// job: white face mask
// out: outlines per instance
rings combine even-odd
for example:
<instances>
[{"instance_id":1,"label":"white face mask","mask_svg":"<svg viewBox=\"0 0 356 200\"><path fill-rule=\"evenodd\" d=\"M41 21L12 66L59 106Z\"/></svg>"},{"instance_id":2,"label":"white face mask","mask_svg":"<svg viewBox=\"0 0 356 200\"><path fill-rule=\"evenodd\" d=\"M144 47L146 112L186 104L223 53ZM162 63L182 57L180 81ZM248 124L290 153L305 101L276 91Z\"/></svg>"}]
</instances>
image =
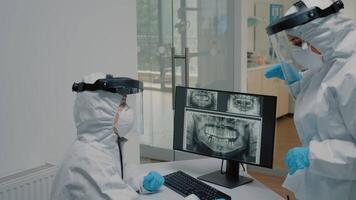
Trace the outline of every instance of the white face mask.
<instances>
[{"instance_id":1,"label":"white face mask","mask_svg":"<svg viewBox=\"0 0 356 200\"><path fill-rule=\"evenodd\" d=\"M120 136L121 137L123 137L128 134L133 127L135 118L133 110L128 106L126 105L123 109L123 110L117 113L118 117L118 119L114 124L114 132Z\"/></svg>"},{"instance_id":2,"label":"white face mask","mask_svg":"<svg viewBox=\"0 0 356 200\"><path fill-rule=\"evenodd\" d=\"M310 51L308 47L305 48L303 44L303 48L297 48L293 49L292 55L295 61L298 65L302 66L302 70L314 69L318 69L324 66L323 60L322 59L322 55L320 55Z\"/></svg>"}]
</instances>

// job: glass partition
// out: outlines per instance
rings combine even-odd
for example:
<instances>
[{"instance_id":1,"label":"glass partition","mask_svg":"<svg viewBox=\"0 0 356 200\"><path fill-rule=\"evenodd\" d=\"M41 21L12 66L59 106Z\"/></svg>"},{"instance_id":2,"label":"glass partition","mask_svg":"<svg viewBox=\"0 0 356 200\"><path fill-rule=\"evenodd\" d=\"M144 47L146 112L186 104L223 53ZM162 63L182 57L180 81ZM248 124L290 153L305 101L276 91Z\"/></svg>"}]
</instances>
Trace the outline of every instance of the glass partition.
<instances>
[{"instance_id":1,"label":"glass partition","mask_svg":"<svg viewBox=\"0 0 356 200\"><path fill-rule=\"evenodd\" d=\"M174 90L175 86L186 86L230 90L234 90L234 41L235 34L234 29L234 0L137 0L137 30L138 52L138 78L144 82L144 106L145 132L142 143L149 146L172 150L173 132L173 114Z\"/></svg>"}]
</instances>

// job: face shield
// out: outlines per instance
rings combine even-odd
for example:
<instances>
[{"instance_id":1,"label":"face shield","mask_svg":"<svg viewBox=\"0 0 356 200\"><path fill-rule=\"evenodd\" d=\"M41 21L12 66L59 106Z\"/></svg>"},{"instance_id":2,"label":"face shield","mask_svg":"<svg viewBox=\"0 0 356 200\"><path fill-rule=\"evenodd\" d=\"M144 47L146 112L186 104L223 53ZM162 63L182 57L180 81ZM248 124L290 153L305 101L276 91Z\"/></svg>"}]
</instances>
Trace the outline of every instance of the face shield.
<instances>
[{"instance_id":1,"label":"face shield","mask_svg":"<svg viewBox=\"0 0 356 200\"><path fill-rule=\"evenodd\" d=\"M131 94L126 96L126 108L131 109L133 113L134 118L134 122L132 126L131 132L136 134L141 135L144 133L143 126L144 119L143 118L143 95L142 91L140 92Z\"/></svg>"},{"instance_id":2,"label":"face shield","mask_svg":"<svg viewBox=\"0 0 356 200\"><path fill-rule=\"evenodd\" d=\"M296 68L297 71L303 71L302 66L299 65L294 58L293 53L298 51L298 48L302 48L303 47L298 47L293 45L289 40L289 38L285 31L283 31L276 34L270 36L270 40L275 54L281 65L281 68L283 72L286 81L288 82L294 79L292 78L294 77L288 77L293 74L288 73L288 66L292 66Z\"/></svg>"},{"instance_id":3,"label":"face shield","mask_svg":"<svg viewBox=\"0 0 356 200\"><path fill-rule=\"evenodd\" d=\"M107 75L106 78L96 80L93 84L89 84L84 82L76 83L73 84L72 89L74 92L93 91L101 90L106 92L115 93L119 94L123 96L121 102L117 102L118 106L114 120L115 125L114 130L116 129L118 135L122 137L130 132L139 134L143 134L143 94L142 96L143 88L143 83L140 81L128 78L118 77L114 77L111 75Z\"/></svg>"},{"instance_id":4,"label":"face shield","mask_svg":"<svg viewBox=\"0 0 356 200\"><path fill-rule=\"evenodd\" d=\"M320 65L315 58L311 57L314 55L312 53L308 55L308 52L311 47L308 43L298 38L288 34L288 30L293 28L307 23L319 18L325 17L338 12L345 7L341 0L338 0L333 2L330 6L324 9L320 9L319 7L314 7L308 8L302 0L294 4L293 13L289 14L282 18L274 22L266 28L268 34L275 54L280 62L284 76L287 82L292 78L289 75L287 66L293 66L299 71L304 71L306 68L305 64L306 59L310 63L311 67L315 66Z\"/></svg>"}]
</instances>

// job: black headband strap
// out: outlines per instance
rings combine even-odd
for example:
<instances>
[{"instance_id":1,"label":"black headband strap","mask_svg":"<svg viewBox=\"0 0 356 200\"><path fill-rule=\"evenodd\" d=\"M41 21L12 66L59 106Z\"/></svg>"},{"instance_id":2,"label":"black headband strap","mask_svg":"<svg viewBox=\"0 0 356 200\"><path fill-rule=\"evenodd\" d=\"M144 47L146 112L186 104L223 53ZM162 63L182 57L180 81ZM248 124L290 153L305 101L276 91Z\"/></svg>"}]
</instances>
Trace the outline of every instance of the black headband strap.
<instances>
[{"instance_id":1,"label":"black headband strap","mask_svg":"<svg viewBox=\"0 0 356 200\"><path fill-rule=\"evenodd\" d=\"M83 82L75 83L72 86L72 91L76 92L91 91L95 91L100 90L109 92L114 93L118 93L124 95L133 94L138 93L143 91L143 83L140 81L129 78L119 77L115 78L111 76L108 76L104 79L99 79L92 84Z\"/></svg>"},{"instance_id":2,"label":"black headband strap","mask_svg":"<svg viewBox=\"0 0 356 200\"><path fill-rule=\"evenodd\" d=\"M295 3L294 2L294 6L300 11L308 8L303 1L299 1Z\"/></svg>"},{"instance_id":3,"label":"black headband strap","mask_svg":"<svg viewBox=\"0 0 356 200\"><path fill-rule=\"evenodd\" d=\"M307 8L304 2L300 1L294 4L297 8L299 11L293 14L285 16L286 17L281 18L274 22L266 28L268 35L272 35L288 29L290 29L307 23L319 18L326 17L333 14L337 13L342 9L344 8L344 4L343 4L342 0L336 0L333 4L328 7L324 9L322 9L318 7Z\"/></svg>"}]
</instances>

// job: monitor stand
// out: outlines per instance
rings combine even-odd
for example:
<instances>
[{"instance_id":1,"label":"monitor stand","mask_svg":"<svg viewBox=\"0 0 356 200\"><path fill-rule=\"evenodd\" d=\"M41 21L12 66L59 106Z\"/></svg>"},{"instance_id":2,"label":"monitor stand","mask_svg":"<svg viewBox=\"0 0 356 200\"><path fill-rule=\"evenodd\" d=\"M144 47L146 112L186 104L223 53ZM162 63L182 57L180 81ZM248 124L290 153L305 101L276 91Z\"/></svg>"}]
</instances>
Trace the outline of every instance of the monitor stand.
<instances>
[{"instance_id":1,"label":"monitor stand","mask_svg":"<svg viewBox=\"0 0 356 200\"><path fill-rule=\"evenodd\" d=\"M253 179L239 175L239 168L240 170L239 162L235 161L227 161L227 166L226 173L222 174L220 170L198 177L198 179L205 181L222 186L227 188L232 189L241 185L243 185L249 183L253 181Z\"/></svg>"}]
</instances>

